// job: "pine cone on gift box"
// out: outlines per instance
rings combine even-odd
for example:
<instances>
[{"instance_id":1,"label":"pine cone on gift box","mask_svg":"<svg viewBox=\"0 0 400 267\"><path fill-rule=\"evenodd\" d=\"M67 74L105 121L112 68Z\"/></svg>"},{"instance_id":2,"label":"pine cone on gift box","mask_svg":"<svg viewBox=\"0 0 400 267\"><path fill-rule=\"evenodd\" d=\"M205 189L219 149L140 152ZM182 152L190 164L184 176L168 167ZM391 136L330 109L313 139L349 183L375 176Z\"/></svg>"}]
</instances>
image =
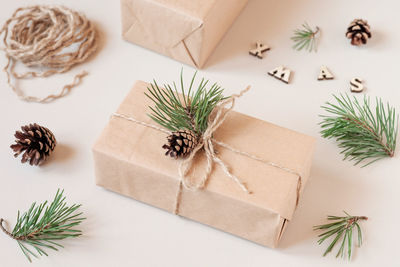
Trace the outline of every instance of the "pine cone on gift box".
<instances>
[{"instance_id":1,"label":"pine cone on gift box","mask_svg":"<svg viewBox=\"0 0 400 267\"><path fill-rule=\"evenodd\" d=\"M32 165L40 165L49 157L51 153L54 149L56 145L56 140L52 132L48 129L35 123L27 125L21 127L21 131L16 131L15 134L16 139L16 143L10 146L13 151L15 152L14 156L16 157L22 153L23 153L21 161L23 163L28 162Z\"/></svg>"},{"instance_id":2,"label":"pine cone on gift box","mask_svg":"<svg viewBox=\"0 0 400 267\"><path fill-rule=\"evenodd\" d=\"M169 155L174 158L183 157L187 156L196 146L198 142L198 138L197 138L196 134L189 130L180 130L178 131L172 132L167 138L168 144L164 144L162 148L167 149L167 151L164 155Z\"/></svg>"},{"instance_id":3,"label":"pine cone on gift box","mask_svg":"<svg viewBox=\"0 0 400 267\"><path fill-rule=\"evenodd\" d=\"M371 34L370 27L366 20L360 19L356 19L352 21L347 30L346 35L347 38L351 39L351 44L354 45L358 46L362 44L366 44L368 39L372 36Z\"/></svg>"}]
</instances>

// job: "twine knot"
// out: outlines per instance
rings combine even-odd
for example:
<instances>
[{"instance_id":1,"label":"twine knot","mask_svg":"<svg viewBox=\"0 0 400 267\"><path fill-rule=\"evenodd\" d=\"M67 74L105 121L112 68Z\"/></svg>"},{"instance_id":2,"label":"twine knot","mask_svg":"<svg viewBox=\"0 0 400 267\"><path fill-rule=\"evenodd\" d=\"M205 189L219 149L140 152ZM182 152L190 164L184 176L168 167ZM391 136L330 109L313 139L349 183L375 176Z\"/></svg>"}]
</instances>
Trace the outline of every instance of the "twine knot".
<instances>
[{"instance_id":1,"label":"twine knot","mask_svg":"<svg viewBox=\"0 0 400 267\"><path fill-rule=\"evenodd\" d=\"M214 109L209 119L207 128L201 137L199 143L190 154L188 157L182 160L179 166L179 172L180 180L184 187L191 190L196 190L203 189L206 185L213 168L214 163L218 164L223 170L226 175L239 185L240 188L245 192L249 194L251 193L243 182L237 177L231 173L228 167L216 154L214 147L214 143L213 134L225 120L228 114L234 107L236 99L240 97L250 89L250 85L238 94L235 94L220 102ZM204 174L199 183L195 184L190 183L188 174L192 167L196 154L203 148L207 159L207 165Z\"/></svg>"}]
</instances>

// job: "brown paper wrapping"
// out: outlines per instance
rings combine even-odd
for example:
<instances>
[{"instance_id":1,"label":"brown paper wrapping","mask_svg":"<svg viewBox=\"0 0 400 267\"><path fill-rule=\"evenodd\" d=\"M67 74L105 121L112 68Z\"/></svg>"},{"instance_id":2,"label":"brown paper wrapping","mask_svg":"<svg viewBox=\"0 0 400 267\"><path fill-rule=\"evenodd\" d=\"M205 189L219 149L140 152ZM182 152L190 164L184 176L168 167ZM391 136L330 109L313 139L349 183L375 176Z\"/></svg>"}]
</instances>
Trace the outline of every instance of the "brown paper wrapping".
<instances>
[{"instance_id":1,"label":"brown paper wrapping","mask_svg":"<svg viewBox=\"0 0 400 267\"><path fill-rule=\"evenodd\" d=\"M201 68L233 22L239 14L249 0L142 0L121 0L122 26L122 35L125 40L139 45L155 51L187 64Z\"/></svg>"},{"instance_id":2,"label":"brown paper wrapping","mask_svg":"<svg viewBox=\"0 0 400 267\"><path fill-rule=\"evenodd\" d=\"M286 171L238 154L216 145L217 154L230 168L232 173L244 181L252 194L244 193L236 183L229 179L219 166L215 165L206 188L198 191L183 189L179 209L179 215L214 227L269 247L275 247L280 239L287 221L292 218L296 205L297 189L299 177ZM176 194L179 186L178 169L179 160L175 160L165 156L162 146L166 141L166 134L113 115L93 147L95 166L96 183L100 186L173 213L175 206ZM314 138L232 111L215 133L214 138L237 149L273 162L294 170L301 174L302 187L300 193L306 183L311 165L314 143ZM151 103L143 93L149 84L139 81L135 85L116 112L155 125L146 114ZM191 177L198 177L205 166L205 158L197 157L194 164L196 170Z\"/></svg>"}]
</instances>

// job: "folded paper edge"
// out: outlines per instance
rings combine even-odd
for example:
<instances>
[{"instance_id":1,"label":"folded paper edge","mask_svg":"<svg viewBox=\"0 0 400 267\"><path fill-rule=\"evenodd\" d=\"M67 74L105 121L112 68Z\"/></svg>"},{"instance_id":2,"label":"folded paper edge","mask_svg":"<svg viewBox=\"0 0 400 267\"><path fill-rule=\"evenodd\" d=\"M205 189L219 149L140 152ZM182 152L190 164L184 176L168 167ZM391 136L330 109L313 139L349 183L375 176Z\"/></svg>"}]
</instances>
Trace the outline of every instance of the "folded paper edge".
<instances>
[{"instance_id":1,"label":"folded paper edge","mask_svg":"<svg viewBox=\"0 0 400 267\"><path fill-rule=\"evenodd\" d=\"M175 41L176 42L169 45L166 45L166 47L171 48L173 48L177 46L183 41L189 37L195 32L201 28L202 28L204 23L203 18L202 18L191 16L175 8L169 8L169 6L165 5L162 4L156 1L150 1L153 5L157 5L163 8L167 8L169 10L174 12L179 15L183 17L189 17L193 19L193 22L197 21L197 23L193 28L193 29L183 36L179 37L179 39ZM131 15L131 16L135 18L135 21L131 22L130 26L125 26L123 29L122 33L124 36L135 23L141 25L142 29L147 29L143 25L139 18L136 14L136 12L127 2L130 0L120 0L120 2L121 8L126 7ZM121 17L122 21L124 21L123 17L122 19ZM124 23L122 23L122 26L124 26Z\"/></svg>"},{"instance_id":2,"label":"folded paper edge","mask_svg":"<svg viewBox=\"0 0 400 267\"><path fill-rule=\"evenodd\" d=\"M132 21L129 26L122 24L126 30L122 32L123 39L157 53L165 55L176 60L195 67L201 69L206 66L206 64L211 55L233 24L234 20L229 23L229 25L222 35L218 37L218 39L209 51L205 51L204 42L202 37L199 46L194 51L188 43L188 39L198 31L202 31L204 27L204 22L218 3L218 1L213 2L203 14L198 16L192 14L188 14L181 10L175 7L155 1L150 1L152 4L160 6L178 14L198 20L198 26L196 27L190 32L176 41L176 43L164 46L157 44L159 47L163 47L160 52L159 49L151 48L130 39L127 34L134 25L137 24L141 25L141 29L146 29L141 23L132 7L128 4L129 0L121 0L121 6L124 4L130 10L129 13L136 18L136 23ZM183 47L180 49L185 49L186 53L186 57L179 56L175 56L173 50L179 46ZM249 0L244 0L241 8L235 17L237 17L246 5Z\"/></svg>"},{"instance_id":3,"label":"folded paper edge","mask_svg":"<svg viewBox=\"0 0 400 267\"><path fill-rule=\"evenodd\" d=\"M193 64L196 68L200 68L203 67L198 64L201 62L197 62L193 56L185 41L186 40L182 40L182 43L185 48L187 52L189 57L191 60ZM201 26L196 30L200 30L202 26L201 24Z\"/></svg>"}]
</instances>

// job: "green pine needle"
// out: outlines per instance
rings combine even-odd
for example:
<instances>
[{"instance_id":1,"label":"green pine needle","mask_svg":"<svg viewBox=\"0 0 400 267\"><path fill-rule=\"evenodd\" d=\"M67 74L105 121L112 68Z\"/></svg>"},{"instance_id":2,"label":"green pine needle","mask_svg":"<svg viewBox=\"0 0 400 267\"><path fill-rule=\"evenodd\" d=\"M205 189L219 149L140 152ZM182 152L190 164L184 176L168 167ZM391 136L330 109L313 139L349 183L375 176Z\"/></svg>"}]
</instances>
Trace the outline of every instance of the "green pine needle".
<instances>
[{"instance_id":1,"label":"green pine needle","mask_svg":"<svg viewBox=\"0 0 400 267\"><path fill-rule=\"evenodd\" d=\"M21 215L19 211L18 212L16 225L11 233L6 230L2 225L3 219L0 220L0 226L3 231L12 238L16 240L23 253L31 263L31 256L38 258L38 256L48 255L45 249L51 249L56 251L63 245L59 244L59 240L80 236L82 231L73 228L78 225L86 218L80 217L83 214L76 211L82 206L74 204L74 205L68 207L63 194L64 191L57 190L56 196L50 204L46 201L40 205L36 205L36 202L32 204L29 210ZM27 248L29 244L31 248Z\"/></svg>"},{"instance_id":2,"label":"green pine needle","mask_svg":"<svg viewBox=\"0 0 400 267\"><path fill-rule=\"evenodd\" d=\"M376 106L374 110L370 106L370 101L368 97L364 97L362 104L355 97L352 99L347 95L334 96L337 104L328 103L321 107L331 115L322 115L323 120L320 124L322 128L321 135L325 138L334 138L339 143L338 146L342 149L341 153L344 154L344 159L354 160L356 165L363 161L367 161L366 166L380 159L387 157L393 157L395 152L398 129L398 115L396 115L395 109L387 104L385 105L381 99L376 98Z\"/></svg>"},{"instance_id":3,"label":"green pine needle","mask_svg":"<svg viewBox=\"0 0 400 267\"><path fill-rule=\"evenodd\" d=\"M144 94L150 98L155 105L154 107L149 107L152 112L149 116L153 120L160 125L172 131L182 130L185 129L190 130L200 136L207 128L209 116L214 108L221 100L225 99L222 94L223 93L223 89L215 83L208 89L206 88L209 82L209 81L202 78L195 91L193 88L197 72L193 76L188 90L185 89L182 72L181 71L180 87L179 91L175 83L173 83L173 86L166 84L161 89L156 82L156 81L148 87L148 92Z\"/></svg>"},{"instance_id":4,"label":"green pine needle","mask_svg":"<svg viewBox=\"0 0 400 267\"><path fill-rule=\"evenodd\" d=\"M362 243L362 232L359 223L360 220L367 220L368 218L364 216L352 216L345 212L346 216L342 217L334 216L328 216L327 220L334 221L327 224L314 226L314 230L323 230L324 232L318 235L319 239L317 244L322 244L326 240L331 237L331 243L324 252L323 256L325 256L331 252L336 245L337 244L341 244L335 257L339 257L346 258L346 250L347 252L347 258L350 260L352 256L353 242L353 231L355 228L357 232L358 246L360 247Z\"/></svg>"},{"instance_id":5,"label":"green pine needle","mask_svg":"<svg viewBox=\"0 0 400 267\"><path fill-rule=\"evenodd\" d=\"M303 28L294 30L294 34L291 38L291 40L293 40L295 44L294 44L293 48L299 51L304 49L310 52L313 51L317 52L317 35L320 30L317 26L315 31L309 26L307 22L306 21L303 25L302 23L302 27Z\"/></svg>"}]
</instances>

